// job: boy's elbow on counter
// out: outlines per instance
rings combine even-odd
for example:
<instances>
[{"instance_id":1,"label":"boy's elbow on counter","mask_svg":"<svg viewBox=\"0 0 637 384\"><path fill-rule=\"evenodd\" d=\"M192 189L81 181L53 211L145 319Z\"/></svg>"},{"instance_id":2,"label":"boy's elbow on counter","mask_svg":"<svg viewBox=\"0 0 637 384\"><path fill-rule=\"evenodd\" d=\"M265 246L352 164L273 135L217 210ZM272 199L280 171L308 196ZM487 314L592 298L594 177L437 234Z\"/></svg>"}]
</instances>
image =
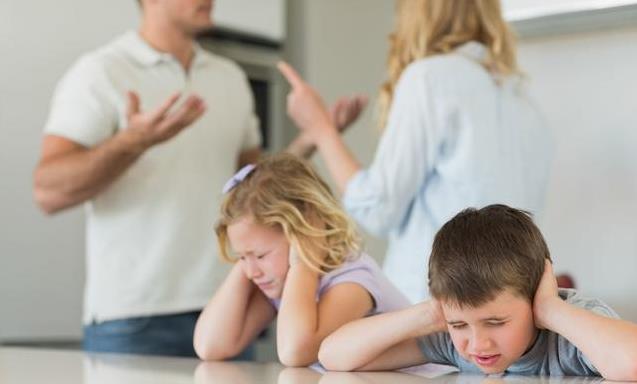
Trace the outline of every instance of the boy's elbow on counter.
<instances>
[{"instance_id":1,"label":"boy's elbow on counter","mask_svg":"<svg viewBox=\"0 0 637 384\"><path fill-rule=\"evenodd\" d=\"M637 355L632 358L628 359L623 369L615 369L611 371L604 372L600 372L604 378L604 379L614 381L632 381L637 382Z\"/></svg>"},{"instance_id":2,"label":"boy's elbow on counter","mask_svg":"<svg viewBox=\"0 0 637 384\"><path fill-rule=\"evenodd\" d=\"M632 359L631 358L630 366L627 371L627 373L626 378L617 380L618 381L630 381L637 382L637 352L636 350Z\"/></svg>"}]
</instances>

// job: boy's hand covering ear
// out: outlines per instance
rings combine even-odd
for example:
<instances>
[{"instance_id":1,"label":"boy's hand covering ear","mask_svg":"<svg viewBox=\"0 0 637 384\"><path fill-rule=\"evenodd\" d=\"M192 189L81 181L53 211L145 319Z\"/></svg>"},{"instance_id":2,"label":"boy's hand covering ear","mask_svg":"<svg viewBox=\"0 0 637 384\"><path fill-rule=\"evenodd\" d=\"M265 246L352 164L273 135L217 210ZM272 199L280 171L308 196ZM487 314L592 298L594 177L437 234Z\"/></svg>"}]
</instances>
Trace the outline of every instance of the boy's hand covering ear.
<instances>
[{"instance_id":1,"label":"boy's hand covering ear","mask_svg":"<svg viewBox=\"0 0 637 384\"><path fill-rule=\"evenodd\" d=\"M448 331L446 318L445 318L441 303L438 300L432 299L431 302L433 317L436 320L435 325L436 329L440 332L444 332Z\"/></svg>"},{"instance_id":2,"label":"boy's hand covering ear","mask_svg":"<svg viewBox=\"0 0 637 384\"><path fill-rule=\"evenodd\" d=\"M560 300L558 293L558 288L557 281L554 274L551 262L547 259L545 262L544 272L542 276L534 297L533 308L534 319L536 327L541 328L546 328L543 320L547 314L548 308L550 308L550 304L556 300Z\"/></svg>"}]
</instances>

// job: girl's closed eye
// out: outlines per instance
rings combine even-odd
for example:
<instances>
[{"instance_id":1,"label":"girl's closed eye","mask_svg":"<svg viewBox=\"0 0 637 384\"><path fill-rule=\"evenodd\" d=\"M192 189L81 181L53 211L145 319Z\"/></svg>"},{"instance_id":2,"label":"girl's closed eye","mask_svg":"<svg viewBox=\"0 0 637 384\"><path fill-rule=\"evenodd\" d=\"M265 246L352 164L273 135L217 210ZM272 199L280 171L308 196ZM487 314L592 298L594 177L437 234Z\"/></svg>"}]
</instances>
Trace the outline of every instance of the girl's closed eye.
<instances>
[{"instance_id":1,"label":"girl's closed eye","mask_svg":"<svg viewBox=\"0 0 637 384\"><path fill-rule=\"evenodd\" d=\"M455 323L450 325L453 327L451 328L456 329L462 329L466 327L468 325L465 323Z\"/></svg>"}]
</instances>

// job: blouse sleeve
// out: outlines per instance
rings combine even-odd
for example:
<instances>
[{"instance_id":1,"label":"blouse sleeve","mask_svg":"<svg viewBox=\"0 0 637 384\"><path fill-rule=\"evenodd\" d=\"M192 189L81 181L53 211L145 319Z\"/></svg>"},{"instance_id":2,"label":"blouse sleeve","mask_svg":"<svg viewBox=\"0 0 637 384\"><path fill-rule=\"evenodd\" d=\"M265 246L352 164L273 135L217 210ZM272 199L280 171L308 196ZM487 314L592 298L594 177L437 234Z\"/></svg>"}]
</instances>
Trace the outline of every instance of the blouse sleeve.
<instances>
[{"instance_id":1,"label":"blouse sleeve","mask_svg":"<svg viewBox=\"0 0 637 384\"><path fill-rule=\"evenodd\" d=\"M438 144L440 127L436 122L438 118L436 114L436 101L431 95L431 88L428 84L427 68L421 63L415 63L406 68L397 85L384 134L381 138L371 166L356 173L348 183L343 196L343 204L348 213L372 234L383 235L392 230L400 227L418 191L425 187L427 176L432 170Z\"/></svg>"}]
</instances>

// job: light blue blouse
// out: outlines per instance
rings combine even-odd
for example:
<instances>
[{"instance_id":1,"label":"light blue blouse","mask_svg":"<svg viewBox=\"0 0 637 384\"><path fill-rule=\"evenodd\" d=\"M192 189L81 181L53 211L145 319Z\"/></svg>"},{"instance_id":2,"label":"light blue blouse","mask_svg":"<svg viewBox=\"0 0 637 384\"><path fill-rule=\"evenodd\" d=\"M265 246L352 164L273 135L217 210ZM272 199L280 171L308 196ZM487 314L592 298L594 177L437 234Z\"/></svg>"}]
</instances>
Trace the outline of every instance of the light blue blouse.
<instances>
[{"instance_id":1,"label":"light blue blouse","mask_svg":"<svg viewBox=\"0 0 637 384\"><path fill-rule=\"evenodd\" d=\"M443 224L461 210L468 207L480 207L493 203L501 203L539 213L547 185L552 146L549 131L542 116L526 94L521 80L518 76L496 79L480 63L486 54L486 47L471 41L450 54L434 56L414 62L405 69L397 85L387 124L371 166L356 173L346 187L343 198L345 209L365 229L375 235L388 237L389 243L383 269L392 282L414 303L428 297L427 281L428 261L434 235Z\"/></svg>"}]
</instances>

